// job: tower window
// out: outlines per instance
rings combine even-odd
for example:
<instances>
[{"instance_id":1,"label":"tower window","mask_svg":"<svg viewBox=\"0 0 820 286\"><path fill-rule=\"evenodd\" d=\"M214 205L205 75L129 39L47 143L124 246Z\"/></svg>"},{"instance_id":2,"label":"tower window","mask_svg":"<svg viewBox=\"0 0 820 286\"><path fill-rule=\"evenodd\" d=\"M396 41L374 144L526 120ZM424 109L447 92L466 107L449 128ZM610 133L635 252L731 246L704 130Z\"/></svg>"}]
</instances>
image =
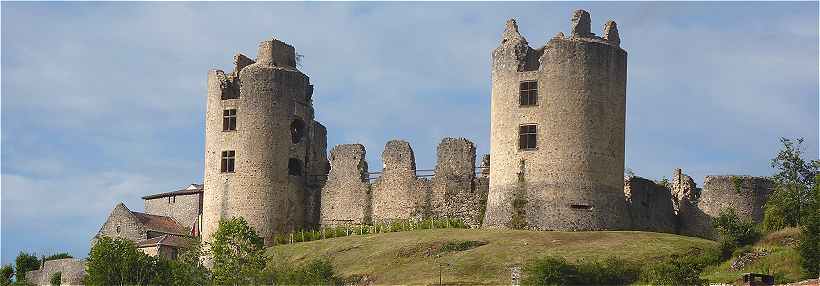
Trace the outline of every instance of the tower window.
<instances>
[{"instance_id":1,"label":"tower window","mask_svg":"<svg viewBox=\"0 0 820 286\"><path fill-rule=\"evenodd\" d=\"M292 139L292 143L295 144L299 143L304 136L305 134L305 122L299 118L295 118L297 119L293 120L290 126L291 133Z\"/></svg>"},{"instance_id":2,"label":"tower window","mask_svg":"<svg viewBox=\"0 0 820 286\"><path fill-rule=\"evenodd\" d=\"M537 104L538 92L538 81L525 81L520 83L520 87L519 91L520 97L520 106L532 106Z\"/></svg>"},{"instance_id":3,"label":"tower window","mask_svg":"<svg viewBox=\"0 0 820 286\"><path fill-rule=\"evenodd\" d=\"M533 124L523 125L519 126L519 150L531 150L537 148L537 126Z\"/></svg>"},{"instance_id":4,"label":"tower window","mask_svg":"<svg viewBox=\"0 0 820 286\"><path fill-rule=\"evenodd\" d=\"M232 173L234 172L235 162L235 151L231 150L232 151L223 151L222 153L221 164L221 170L219 170L223 173Z\"/></svg>"},{"instance_id":5,"label":"tower window","mask_svg":"<svg viewBox=\"0 0 820 286\"><path fill-rule=\"evenodd\" d=\"M227 110L223 110L223 131L232 131L236 130L236 122L237 116L236 109L225 109Z\"/></svg>"}]
</instances>

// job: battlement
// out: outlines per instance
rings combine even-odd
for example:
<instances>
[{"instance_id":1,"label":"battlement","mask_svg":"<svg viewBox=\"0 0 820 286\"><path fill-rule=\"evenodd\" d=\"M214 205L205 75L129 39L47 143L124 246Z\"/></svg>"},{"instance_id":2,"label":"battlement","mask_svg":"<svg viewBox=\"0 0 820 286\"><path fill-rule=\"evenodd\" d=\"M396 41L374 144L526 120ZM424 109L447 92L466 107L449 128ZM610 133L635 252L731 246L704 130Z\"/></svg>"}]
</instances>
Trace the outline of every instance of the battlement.
<instances>
[{"instance_id":1,"label":"battlement","mask_svg":"<svg viewBox=\"0 0 820 286\"><path fill-rule=\"evenodd\" d=\"M476 227L480 225L483 208L482 202L486 201L487 179L478 180L475 175L475 145L465 138L444 138L437 149L438 161L432 178L428 179L417 173L413 150L408 142L401 140L392 140L386 143L382 156L384 168L381 172L368 173L360 167L368 165L363 160L365 152L362 144L334 146L331 157L331 170L321 200L323 226L336 225L343 223L368 223L363 219L351 219L347 211L330 211L342 208L354 208L357 213L365 208L358 207L361 203L369 205L367 212L359 217L371 217L373 222L389 222L399 220L408 220L415 221L432 217L446 217L460 219L469 225ZM371 184L353 174L381 174ZM340 202L356 197L354 206ZM369 190L369 196L362 195L364 189ZM344 177L337 174L349 174Z\"/></svg>"},{"instance_id":2,"label":"battlement","mask_svg":"<svg viewBox=\"0 0 820 286\"><path fill-rule=\"evenodd\" d=\"M518 71L528 71L539 70L543 61L542 56L549 50L558 49L563 47L556 42L563 42L575 44L602 44L605 46L617 48L617 50L623 51L620 47L620 38L616 22L612 20L608 20L603 27L602 33L603 37L598 36L591 32L591 25L590 14L584 10L575 10L572 16L570 26L570 36L566 37L563 32L559 32L543 46L537 49L530 47L525 37L520 34L518 25L515 19L510 19L506 22L500 45L493 51L494 66L498 65L505 66L516 66Z\"/></svg>"}]
</instances>

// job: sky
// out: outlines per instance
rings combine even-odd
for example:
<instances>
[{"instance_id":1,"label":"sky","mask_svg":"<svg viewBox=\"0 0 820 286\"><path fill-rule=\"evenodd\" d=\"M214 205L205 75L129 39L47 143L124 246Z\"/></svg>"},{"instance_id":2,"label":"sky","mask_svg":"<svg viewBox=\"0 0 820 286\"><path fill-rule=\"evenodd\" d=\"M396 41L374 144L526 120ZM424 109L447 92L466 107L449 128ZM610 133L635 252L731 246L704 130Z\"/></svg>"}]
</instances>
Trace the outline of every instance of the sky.
<instances>
[{"instance_id":1,"label":"sky","mask_svg":"<svg viewBox=\"0 0 820 286\"><path fill-rule=\"evenodd\" d=\"M3 1L2 6L2 62L0 200L0 262L9 264L20 250L45 254L67 251L77 257L86 257L91 239L118 201L137 211L144 209L140 196L175 190L203 180L204 118L208 69L232 70L232 57L237 51L254 59L258 42L274 37L293 45L303 57L300 69L312 78L316 118L328 128L328 145L364 143L371 172L381 168L380 154L389 139L406 139L412 144L419 169L434 169L436 144L444 137L465 137L476 143L479 155L489 153L490 52L499 45L506 19L515 18L532 47L540 47L559 31L568 34L573 9L589 10L594 31L600 35L604 23L611 18L618 23L622 48L628 51L626 166L637 175L653 179L672 176L674 168L682 168L700 184L706 175L730 174L771 175L770 160L779 148L779 137L805 137L806 158L818 158L818 2L729 2L707 3L698 2L454 3L337 3L135 3L24 3Z\"/></svg>"}]
</instances>

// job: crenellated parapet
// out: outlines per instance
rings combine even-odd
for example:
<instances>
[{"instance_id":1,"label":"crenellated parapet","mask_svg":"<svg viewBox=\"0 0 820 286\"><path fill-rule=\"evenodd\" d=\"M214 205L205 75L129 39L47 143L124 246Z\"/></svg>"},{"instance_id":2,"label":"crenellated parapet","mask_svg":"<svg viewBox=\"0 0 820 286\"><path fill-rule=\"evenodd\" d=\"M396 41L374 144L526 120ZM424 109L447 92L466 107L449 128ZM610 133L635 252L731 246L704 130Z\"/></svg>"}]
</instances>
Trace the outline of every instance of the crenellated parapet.
<instances>
[{"instance_id":1,"label":"crenellated parapet","mask_svg":"<svg viewBox=\"0 0 820 286\"><path fill-rule=\"evenodd\" d=\"M331 153L331 170L321 196L321 216L322 226L337 225L343 223L355 224L368 223L388 223L394 221L417 221L429 218L443 218L460 219L470 226L476 227L480 226L486 200L488 179L475 178L475 145L465 138L444 138L437 149L438 161L431 180L417 174L413 150L408 142L401 140L392 140L387 143L382 154L383 168L381 175L369 185L364 159L364 146L357 144L336 146ZM370 204L364 215L358 215L363 208L358 207L364 200ZM341 211L353 203L356 215ZM363 195L365 189L371 190L369 199ZM370 220L358 219L360 217L372 218Z\"/></svg>"}]
</instances>

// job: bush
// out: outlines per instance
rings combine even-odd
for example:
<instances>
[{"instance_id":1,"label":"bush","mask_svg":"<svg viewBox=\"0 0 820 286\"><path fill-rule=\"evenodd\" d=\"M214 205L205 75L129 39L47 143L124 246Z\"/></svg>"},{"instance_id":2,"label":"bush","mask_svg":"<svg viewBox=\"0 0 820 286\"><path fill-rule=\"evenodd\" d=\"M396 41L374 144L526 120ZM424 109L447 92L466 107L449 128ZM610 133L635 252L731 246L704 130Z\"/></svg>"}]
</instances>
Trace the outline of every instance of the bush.
<instances>
[{"instance_id":1,"label":"bush","mask_svg":"<svg viewBox=\"0 0 820 286\"><path fill-rule=\"evenodd\" d=\"M43 258L43 261L47 261L61 259L72 258L74 257L67 253L57 253L59 254L54 254Z\"/></svg>"},{"instance_id":2,"label":"bush","mask_svg":"<svg viewBox=\"0 0 820 286\"><path fill-rule=\"evenodd\" d=\"M61 285L61 272L56 272L52 274L50 278L50 285L54 286L58 286Z\"/></svg>"},{"instance_id":3,"label":"bush","mask_svg":"<svg viewBox=\"0 0 820 286\"><path fill-rule=\"evenodd\" d=\"M719 216L713 219L713 224L715 231L719 234L722 241L734 242L738 246L742 246L754 243L759 238L760 234L753 222L742 220L736 215L734 209L729 208L721 211Z\"/></svg>"},{"instance_id":4,"label":"bush","mask_svg":"<svg viewBox=\"0 0 820 286\"><path fill-rule=\"evenodd\" d=\"M582 260L575 264L568 263L563 258L547 257L535 261L527 265L524 269L524 278L521 283L524 285L625 285L633 283L639 278L640 268L635 264L616 257L611 257L600 260Z\"/></svg>"},{"instance_id":5,"label":"bush","mask_svg":"<svg viewBox=\"0 0 820 286\"><path fill-rule=\"evenodd\" d=\"M707 281L700 279L700 274L707 265L702 257L694 256L680 256L674 255L659 262L647 264L642 270L640 276L640 282L653 285L704 285Z\"/></svg>"},{"instance_id":6,"label":"bush","mask_svg":"<svg viewBox=\"0 0 820 286\"><path fill-rule=\"evenodd\" d=\"M11 284L12 283L11 279L14 274L14 270L12 265L10 264L5 264L7 265L3 265L0 269L0 286L6 286Z\"/></svg>"},{"instance_id":7,"label":"bush","mask_svg":"<svg viewBox=\"0 0 820 286\"><path fill-rule=\"evenodd\" d=\"M334 285L338 281L333 267L330 261L321 257L312 261L306 265L299 267L294 267L289 264L281 263L269 264L265 270L267 283L277 285Z\"/></svg>"},{"instance_id":8,"label":"bush","mask_svg":"<svg viewBox=\"0 0 820 286\"><path fill-rule=\"evenodd\" d=\"M814 196L813 201L808 205L809 212L803 219L802 232L801 236L799 250L801 257L801 265L803 269L803 274L804 278L817 278L820 273L820 174L815 178L817 182L814 188Z\"/></svg>"}]
</instances>

